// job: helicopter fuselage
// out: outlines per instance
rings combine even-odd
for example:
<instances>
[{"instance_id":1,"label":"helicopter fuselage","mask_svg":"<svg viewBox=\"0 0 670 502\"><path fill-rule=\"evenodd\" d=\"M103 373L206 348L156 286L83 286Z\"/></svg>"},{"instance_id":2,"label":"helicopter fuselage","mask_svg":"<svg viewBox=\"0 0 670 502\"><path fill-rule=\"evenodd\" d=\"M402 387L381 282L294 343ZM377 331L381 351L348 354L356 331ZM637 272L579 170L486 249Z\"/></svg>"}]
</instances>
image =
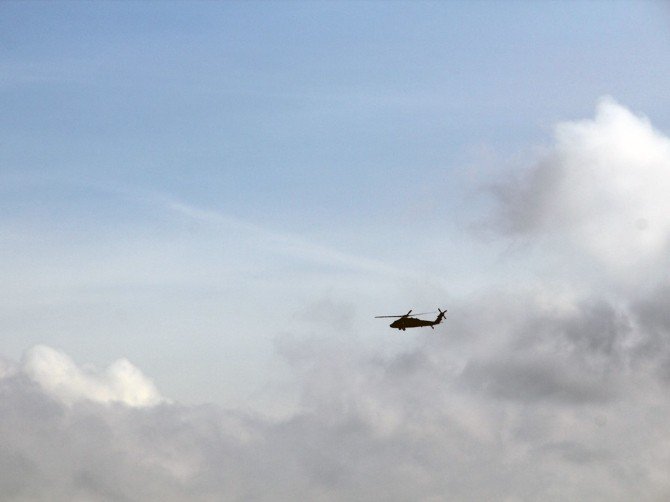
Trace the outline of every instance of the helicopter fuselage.
<instances>
[{"instance_id":1,"label":"helicopter fuselage","mask_svg":"<svg viewBox=\"0 0 670 502\"><path fill-rule=\"evenodd\" d=\"M433 326L438 323L433 322L435 321L421 320L416 318L408 317L403 317L391 323L389 326L396 329L403 330L407 328L420 327L429 326Z\"/></svg>"}]
</instances>

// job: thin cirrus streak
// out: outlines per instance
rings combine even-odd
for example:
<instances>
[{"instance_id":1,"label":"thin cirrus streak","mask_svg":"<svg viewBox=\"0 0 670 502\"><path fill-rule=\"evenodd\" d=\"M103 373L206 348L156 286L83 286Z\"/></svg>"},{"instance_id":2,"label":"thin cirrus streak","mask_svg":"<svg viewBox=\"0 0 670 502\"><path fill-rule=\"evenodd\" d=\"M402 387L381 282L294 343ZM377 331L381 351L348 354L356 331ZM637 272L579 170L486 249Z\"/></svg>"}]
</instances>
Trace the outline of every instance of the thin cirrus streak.
<instances>
[{"instance_id":1,"label":"thin cirrus streak","mask_svg":"<svg viewBox=\"0 0 670 502\"><path fill-rule=\"evenodd\" d=\"M237 237L245 237L263 242L266 249L302 260L323 265L348 269L361 272L397 277L416 275L416 271L387 264L379 260L364 257L341 251L325 245L313 242L299 235L273 230L237 217L228 215L220 211L198 207L166 193L121 185L112 182L55 178L42 176L32 177L20 175L1 180L3 185L15 190L29 190L49 184L60 188L69 187L90 192L105 194L137 203L145 207L158 209L162 212L183 217L204 226L208 226L222 232L235 232Z\"/></svg>"},{"instance_id":2,"label":"thin cirrus streak","mask_svg":"<svg viewBox=\"0 0 670 502\"><path fill-rule=\"evenodd\" d=\"M224 230L233 230L246 233L270 244L276 252L290 255L305 260L338 267L344 267L370 273L398 276L406 275L399 270L380 261L358 256L308 241L302 237L286 233L277 232L213 210L199 208L192 205L163 196L159 198L163 206L176 213L201 223L214 225Z\"/></svg>"}]
</instances>

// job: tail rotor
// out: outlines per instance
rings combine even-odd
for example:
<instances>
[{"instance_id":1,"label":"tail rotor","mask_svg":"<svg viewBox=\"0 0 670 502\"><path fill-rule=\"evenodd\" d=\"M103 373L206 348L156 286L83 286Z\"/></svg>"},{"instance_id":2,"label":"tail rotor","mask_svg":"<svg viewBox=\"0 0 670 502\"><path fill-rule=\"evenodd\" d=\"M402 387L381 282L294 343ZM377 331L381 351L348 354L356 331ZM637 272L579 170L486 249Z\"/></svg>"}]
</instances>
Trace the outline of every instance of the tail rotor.
<instances>
[{"instance_id":1,"label":"tail rotor","mask_svg":"<svg viewBox=\"0 0 670 502\"><path fill-rule=\"evenodd\" d=\"M446 308L443 312L440 308L438 308L438 312L439 312L438 316L434 324L440 324L445 317L447 312Z\"/></svg>"}]
</instances>

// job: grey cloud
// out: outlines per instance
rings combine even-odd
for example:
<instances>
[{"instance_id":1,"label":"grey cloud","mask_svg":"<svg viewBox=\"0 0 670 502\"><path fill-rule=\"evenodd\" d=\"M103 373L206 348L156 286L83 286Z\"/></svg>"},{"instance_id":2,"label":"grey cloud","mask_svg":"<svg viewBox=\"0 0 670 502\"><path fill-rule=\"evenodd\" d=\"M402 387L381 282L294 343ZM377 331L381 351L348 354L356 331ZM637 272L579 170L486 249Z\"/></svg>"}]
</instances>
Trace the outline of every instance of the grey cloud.
<instances>
[{"instance_id":1,"label":"grey cloud","mask_svg":"<svg viewBox=\"0 0 670 502\"><path fill-rule=\"evenodd\" d=\"M35 463L20 453L0 449L0 470L3 474L0 478L0 492L7 498L11 500L16 500L22 497L27 497L31 491L31 487L38 487L42 485L43 481L39 471Z\"/></svg>"},{"instance_id":2,"label":"grey cloud","mask_svg":"<svg viewBox=\"0 0 670 502\"><path fill-rule=\"evenodd\" d=\"M393 358L386 364L386 370L389 375L399 378L407 378L430 365L430 362L428 357L423 351L416 350L409 352L404 352Z\"/></svg>"},{"instance_id":3,"label":"grey cloud","mask_svg":"<svg viewBox=\"0 0 670 502\"><path fill-rule=\"evenodd\" d=\"M521 235L530 234L544 229L549 221L553 225L565 225L569 222L550 218L555 204L559 202L557 193L565 175L565 170L558 158L550 157L542 160L522 174L514 175L503 182L494 183L489 187L499 205L491 223L493 227L505 234L512 235Z\"/></svg>"},{"instance_id":4,"label":"grey cloud","mask_svg":"<svg viewBox=\"0 0 670 502\"><path fill-rule=\"evenodd\" d=\"M646 347L650 352L655 352L667 350L670 343L670 282L665 282L654 289L648 294L633 303L633 309L637 319L644 329L646 336L642 341L642 345Z\"/></svg>"},{"instance_id":5,"label":"grey cloud","mask_svg":"<svg viewBox=\"0 0 670 502\"><path fill-rule=\"evenodd\" d=\"M588 377L582 372L578 372L570 366L557 364L555 361L536 358L520 360L510 357L499 360L487 361L472 361L466 368L462 375L463 384L474 390L483 392L494 397L529 402L544 400L575 404L608 401L614 397L614 390L610 382L601 377Z\"/></svg>"},{"instance_id":6,"label":"grey cloud","mask_svg":"<svg viewBox=\"0 0 670 502\"><path fill-rule=\"evenodd\" d=\"M146 407L82 400L69 405L48 394L42 387L20 371L0 379L0 467L0 485L6 500L111 501L336 500L553 500L577 499L587 492L592 500L626 500L634 493L640 500L652 500L662 487L647 480L661 456L655 434L623 435L637 418L616 415L616 404L602 398L608 394L594 381L580 382L581 374L565 377L570 371L532 356L537 347L530 347L525 360L501 360L488 365L472 361L462 375L471 385L463 387L450 363L449 352L424 343L388 357L362 353L340 344L321 349L308 341L291 341L300 358L292 360L304 386L301 408L285 419L274 419L213 406L185 406L168 402ZM507 400L504 406L472 387L480 379L494 376L508 387L492 388ZM628 481L616 478L613 473L631 456L641 462ZM612 444L608 455L593 444L594 430ZM627 407L636 407L636 394L621 395ZM596 425L594 417L606 413L612 418L604 425ZM660 416L647 423L654 430L663 430ZM598 475L595 481L581 475L584 468ZM583 412L574 416L576 402Z\"/></svg>"},{"instance_id":7,"label":"grey cloud","mask_svg":"<svg viewBox=\"0 0 670 502\"><path fill-rule=\"evenodd\" d=\"M634 349L627 343L638 334L633 331L632 322L622 309L604 300L583 301L572 306L566 311L546 309L527 298L525 315L517 313L515 319L507 328L508 343L494 353L470 359L459 379L466 388L498 398L530 402L547 400L574 404L605 402L618 397L624 377L629 370L627 364L634 355ZM488 328L494 333L500 330L499 326L492 325Z\"/></svg>"},{"instance_id":8,"label":"grey cloud","mask_svg":"<svg viewBox=\"0 0 670 502\"><path fill-rule=\"evenodd\" d=\"M656 373L664 383L670 384L670 285L667 281L662 283L646 295L634 302L632 308L636 321L640 324L639 336L633 348L636 363L647 365L651 363Z\"/></svg>"},{"instance_id":9,"label":"grey cloud","mask_svg":"<svg viewBox=\"0 0 670 502\"><path fill-rule=\"evenodd\" d=\"M604 448L594 448L572 441L563 441L561 442L549 443L541 446L538 450L541 453L555 455L565 461L577 464L587 464L601 461L610 457L611 453Z\"/></svg>"},{"instance_id":10,"label":"grey cloud","mask_svg":"<svg viewBox=\"0 0 670 502\"><path fill-rule=\"evenodd\" d=\"M23 496L36 500L297 500L387 499L394 500L421 499L440 492L442 481L438 478L429 481L433 463L432 456L439 455L432 441L406 432L391 436L379 436L368 421L353 409L332 417L308 411L278 422L244 416L211 407L191 408L168 404L146 409L132 409L122 405L108 406L92 402L68 408L53 401L33 386L27 392L23 383L15 379L4 382L2 402L12 413L3 413L0 426L5 453L0 462L9 468L0 473L0 482L7 487L6 500L22 500ZM17 428L17 421L23 422L23 428Z\"/></svg>"},{"instance_id":11,"label":"grey cloud","mask_svg":"<svg viewBox=\"0 0 670 502\"><path fill-rule=\"evenodd\" d=\"M580 315L571 317L564 322L563 332L568 340L572 341L578 348L593 353L614 357L618 351L622 350L621 345L626 338L631 332L632 328L630 321L625 314L616 310L609 304L603 301L581 305Z\"/></svg>"}]
</instances>

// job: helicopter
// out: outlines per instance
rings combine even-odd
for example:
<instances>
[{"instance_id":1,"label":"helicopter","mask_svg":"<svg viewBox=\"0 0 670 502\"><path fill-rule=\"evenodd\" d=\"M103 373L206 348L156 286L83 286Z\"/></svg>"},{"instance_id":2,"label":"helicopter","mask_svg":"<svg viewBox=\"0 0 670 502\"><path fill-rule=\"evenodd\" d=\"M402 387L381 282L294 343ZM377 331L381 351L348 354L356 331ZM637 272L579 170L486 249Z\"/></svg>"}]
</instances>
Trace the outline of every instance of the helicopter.
<instances>
[{"instance_id":1,"label":"helicopter","mask_svg":"<svg viewBox=\"0 0 670 502\"><path fill-rule=\"evenodd\" d=\"M429 326L434 330L434 326L440 324L446 315L447 310L443 311L438 308L439 313L437 317L434 321L424 320L418 319L414 317L410 317L412 310L403 315L383 316L375 316L375 318L399 318L388 325L392 328L404 331L408 328ZM433 312L428 313L414 314L416 316L430 314Z\"/></svg>"}]
</instances>

